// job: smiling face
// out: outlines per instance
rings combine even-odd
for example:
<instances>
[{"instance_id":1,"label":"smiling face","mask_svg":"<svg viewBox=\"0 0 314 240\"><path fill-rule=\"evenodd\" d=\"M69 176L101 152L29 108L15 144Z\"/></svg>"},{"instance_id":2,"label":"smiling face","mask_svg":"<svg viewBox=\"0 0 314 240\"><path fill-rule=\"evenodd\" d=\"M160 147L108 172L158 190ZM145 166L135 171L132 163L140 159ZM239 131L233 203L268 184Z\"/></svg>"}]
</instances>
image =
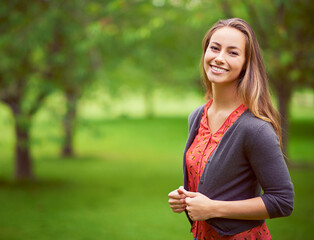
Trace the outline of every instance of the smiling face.
<instances>
[{"instance_id":1,"label":"smiling face","mask_svg":"<svg viewBox=\"0 0 314 240\"><path fill-rule=\"evenodd\" d=\"M211 83L229 83L237 81L242 70L245 62L245 46L246 42L245 35L240 31L234 28L230 27L224 27L215 31L213 35L212 35L204 56L204 68L206 75L208 79Z\"/></svg>"}]
</instances>

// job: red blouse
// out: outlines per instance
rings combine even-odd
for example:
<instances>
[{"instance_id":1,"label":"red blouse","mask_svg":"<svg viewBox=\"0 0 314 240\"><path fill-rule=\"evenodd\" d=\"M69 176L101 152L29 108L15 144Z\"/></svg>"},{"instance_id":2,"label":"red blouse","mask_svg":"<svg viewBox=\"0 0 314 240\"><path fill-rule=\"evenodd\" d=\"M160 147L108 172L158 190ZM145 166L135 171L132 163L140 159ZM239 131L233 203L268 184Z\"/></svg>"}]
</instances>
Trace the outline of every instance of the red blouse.
<instances>
[{"instance_id":1,"label":"red blouse","mask_svg":"<svg viewBox=\"0 0 314 240\"><path fill-rule=\"evenodd\" d=\"M248 107L242 104L235 110L231 113L217 132L213 133L210 131L207 116L207 112L212 103L211 99L205 106L197 136L195 138L192 144L186 154L186 162L188 174L188 181L189 191L193 191L196 192L197 190L201 175L210 156L219 143L223 135L228 129ZM227 240L250 239L259 239L267 240L272 239L265 223L248 231L231 236L226 236L220 237L216 231L205 221L194 221L191 229L193 236L199 240L206 240L213 239L211 240L222 239Z\"/></svg>"}]
</instances>

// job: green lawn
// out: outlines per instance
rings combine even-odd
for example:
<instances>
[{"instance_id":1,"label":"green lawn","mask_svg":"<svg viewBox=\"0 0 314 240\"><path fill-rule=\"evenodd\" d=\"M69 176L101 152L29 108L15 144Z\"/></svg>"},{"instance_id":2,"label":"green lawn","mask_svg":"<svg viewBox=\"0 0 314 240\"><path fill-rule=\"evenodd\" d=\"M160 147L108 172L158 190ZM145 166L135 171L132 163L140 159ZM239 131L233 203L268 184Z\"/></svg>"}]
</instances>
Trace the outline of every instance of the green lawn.
<instances>
[{"instance_id":1,"label":"green lawn","mask_svg":"<svg viewBox=\"0 0 314 240\"><path fill-rule=\"evenodd\" d=\"M182 152L187 134L187 123L185 118L159 118L155 119L132 119L80 121L76 137L75 146L78 158L68 159L59 159L60 143L60 126L52 122L37 122L32 129L34 165L37 183L17 184L12 181L13 164L12 160L13 142L13 129L8 120L0 123L1 134L0 147L0 239L8 240L49 239L67 240L94 239L132 240L151 239L174 239L187 240L192 238L189 232L189 225L184 215L173 214L167 204L167 193L182 184ZM268 225L274 239L292 240L297 239L307 239L314 225L314 190L314 171L310 169L304 170L290 170L296 191L295 208L292 216L287 218L268 220ZM292 144L290 155L297 160L314 161L313 121L299 119L292 122L291 140Z\"/></svg>"}]
</instances>

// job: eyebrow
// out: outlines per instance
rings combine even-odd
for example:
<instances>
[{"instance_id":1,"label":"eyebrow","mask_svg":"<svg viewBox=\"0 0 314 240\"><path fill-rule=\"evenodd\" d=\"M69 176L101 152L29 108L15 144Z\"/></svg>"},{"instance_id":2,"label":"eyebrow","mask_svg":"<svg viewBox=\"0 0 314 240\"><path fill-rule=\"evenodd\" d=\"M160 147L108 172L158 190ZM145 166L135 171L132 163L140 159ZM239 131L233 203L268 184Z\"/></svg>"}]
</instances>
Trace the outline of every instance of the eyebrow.
<instances>
[{"instance_id":1,"label":"eyebrow","mask_svg":"<svg viewBox=\"0 0 314 240\"><path fill-rule=\"evenodd\" d=\"M228 48L235 49L239 49L237 50L241 51L239 47L233 46L228 46ZM221 46L222 45L217 42L211 42L213 43L221 47Z\"/></svg>"}]
</instances>

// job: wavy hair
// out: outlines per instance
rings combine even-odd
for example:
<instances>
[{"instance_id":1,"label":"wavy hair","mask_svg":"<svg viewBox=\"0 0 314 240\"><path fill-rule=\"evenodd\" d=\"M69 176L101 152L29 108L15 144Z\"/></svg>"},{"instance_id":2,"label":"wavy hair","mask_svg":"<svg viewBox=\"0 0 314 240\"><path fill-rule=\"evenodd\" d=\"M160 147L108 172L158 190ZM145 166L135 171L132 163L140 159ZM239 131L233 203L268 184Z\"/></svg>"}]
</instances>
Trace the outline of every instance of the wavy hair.
<instances>
[{"instance_id":1,"label":"wavy hair","mask_svg":"<svg viewBox=\"0 0 314 240\"><path fill-rule=\"evenodd\" d=\"M242 70L240 73L238 83L238 92L244 103L255 116L261 119L271 123L282 145L281 136L281 122L279 114L272 104L268 86L268 81L264 64L259 45L254 32L247 22L238 18L230 18L232 19L220 20L214 24L212 28L205 34L202 45L203 49L203 52L201 60L201 71L206 89L206 99L212 98L212 87L211 83L208 79L204 67L204 57L212 35L219 29L225 27L229 27L234 28L242 32L245 36L246 41L245 48L245 62Z\"/></svg>"}]
</instances>

